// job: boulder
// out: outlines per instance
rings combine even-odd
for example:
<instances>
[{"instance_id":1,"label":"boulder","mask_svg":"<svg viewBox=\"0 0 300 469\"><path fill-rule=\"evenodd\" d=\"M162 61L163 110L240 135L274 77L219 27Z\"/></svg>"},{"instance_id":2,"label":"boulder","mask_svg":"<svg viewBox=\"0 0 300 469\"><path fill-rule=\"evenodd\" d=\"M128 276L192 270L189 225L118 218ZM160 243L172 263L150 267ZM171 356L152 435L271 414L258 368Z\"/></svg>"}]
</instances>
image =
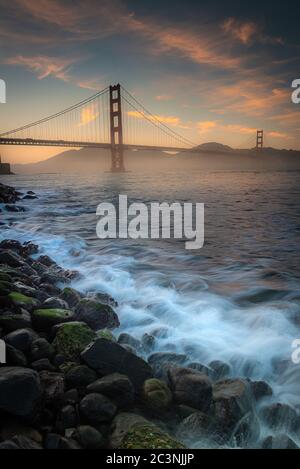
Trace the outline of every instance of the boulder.
<instances>
[{"instance_id":1,"label":"boulder","mask_svg":"<svg viewBox=\"0 0 300 469\"><path fill-rule=\"evenodd\" d=\"M40 403L43 393L39 376L36 372L29 369L18 367L5 367L0 369L0 410L16 416L28 418L33 417Z\"/></svg>"},{"instance_id":2,"label":"boulder","mask_svg":"<svg viewBox=\"0 0 300 469\"><path fill-rule=\"evenodd\" d=\"M13 306L18 308L22 308L30 312L34 310L34 309L40 305L39 301L34 298L26 296L21 293L17 292L13 292L9 293L8 298L12 305Z\"/></svg>"},{"instance_id":3,"label":"boulder","mask_svg":"<svg viewBox=\"0 0 300 469\"><path fill-rule=\"evenodd\" d=\"M290 438L286 435L284 434L280 434L275 436L270 436L265 439L262 444L262 449L266 449L269 450L273 449L280 450L291 450L300 449L300 447Z\"/></svg>"},{"instance_id":4,"label":"boulder","mask_svg":"<svg viewBox=\"0 0 300 469\"><path fill-rule=\"evenodd\" d=\"M26 328L31 328L32 324L31 319L31 317L28 311L22 310L18 314L10 311L7 311L1 314L1 311L0 314L0 328L3 328L7 333L12 332L19 329Z\"/></svg>"},{"instance_id":5,"label":"boulder","mask_svg":"<svg viewBox=\"0 0 300 469\"><path fill-rule=\"evenodd\" d=\"M57 354L63 355L66 359L71 360L76 360L80 357L80 353L94 340L98 337L96 334L89 326L84 323L80 322L71 322L62 325L58 327L55 339L54 340L53 345Z\"/></svg>"},{"instance_id":6,"label":"boulder","mask_svg":"<svg viewBox=\"0 0 300 469\"><path fill-rule=\"evenodd\" d=\"M202 412L194 412L185 418L180 424L177 430L176 434L178 438L188 444L193 446L201 440L202 445L205 440L213 440L216 434L216 429L214 423L214 421L212 417Z\"/></svg>"},{"instance_id":7,"label":"boulder","mask_svg":"<svg viewBox=\"0 0 300 469\"><path fill-rule=\"evenodd\" d=\"M111 421L117 412L117 408L113 402L106 397L100 394L92 393L84 397L80 403L79 408L80 415L83 422L93 425L94 424L99 424Z\"/></svg>"},{"instance_id":8,"label":"boulder","mask_svg":"<svg viewBox=\"0 0 300 469\"><path fill-rule=\"evenodd\" d=\"M60 295L60 299L64 301L68 304L71 309L76 307L81 300L81 296L79 292L74 289L67 287L68 288L64 288Z\"/></svg>"},{"instance_id":9,"label":"boulder","mask_svg":"<svg viewBox=\"0 0 300 469\"><path fill-rule=\"evenodd\" d=\"M277 430L281 429L287 431L285 432L293 431L296 429L298 421L298 416L296 410L286 404L279 403L275 403L267 406L264 406L261 410L261 414L266 424L273 430Z\"/></svg>"},{"instance_id":10,"label":"boulder","mask_svg":"<svg viewBox=\"0 0 300 469\"><path fill-rule=\"evenodd\" d=\"M168 410L171 404L172 400L172 394L168 386L162 381L154 378L145 381L143 386L142 393L142 399L145 406L150 410L154 412L159 413L164 412Z\"/></svg>"},{"instance_id":11,"label":"boulder","mask_svg":"<svg viewBox=\"0 0 300 469\"><path fill-rule=\"evenodd\" d=\"M114 420L112 426L112 432L110 438L110 446L115 449L124 449L128 450L139 449L184 449L185 447L175 439L161 430L155 425L151 423L141 416L131 413L120 413Z\"/></svg>"},{"instance_id":12,"label":"boulder","mask_svg":"<svg viewBox=\"0 0 300 469\"><path fill-rule=\"evenodd\" d=\"M184 404L204 412L208 411L212 403L212 385L210 379L205 375L187 368L174 368L169 371L169 376L170 388L173 394L175 402L178 404Z\"/></svg>"},{"instance_id":13,"label":"boulder","mask_svg":"<svg viewBox=\"0 0 300 469\"><path fill-rule=\"evenodd\" d=\"M59 309L68 310L69 308L69 306L67 302L59 298L54 297L50 297L44 301L40 308L43 309Z\"/></svg>"},{"instance_id":14,"label":"boulder","mask_svg":"<svg viewBox=\"0 0 300 469\"><path fill-rule=\"evenodd\" d=\"M54 349L52 346L46 339L42 338L38 338L32 342L29 355L32 362L37 361L42 359L46 359L50 360L53 358L54 354Z\"/></svg>"},{"instance_id":15,"label":"boulder","mask_svg":"<svg viewBox=\"0 0 300 469\"><path fill-rule=\"evenodd\" d=\"M6 364L9 366L23 367L27 367L28 364L27 359L24 353L10 345L6 344Z\"/></svg>"},{"instance_id":16,"label":"boulder","mask_svg":"<svg viewBox=\"0 0 300 469\"><path fill-rule=\"evenodd\" d=\"M102 304L96 301L88 299L82 299L78 304L75 310L76 316L76 321L83 321L89 325L93 330L108 329L112 329L116 328L120 326L119 320L117 315L111 306Z\"/></svg>"},{"instance_id":17,"label":"boulder","mask_svg":"<svg viewBox=\"0 0 300 469\"><path fill-rule=\"evenodd\" d=\"M70 390L74 388L77 389L84 388L97 380L97 374L91 369L84 365L80 365L72 368L67 372L65 376L67 386ZM99 391L94 391L97 392Z\"/></svg>"},{"instance_id":18,"label":"boulder","mask_svg":"<svg viewBox=\"0 0 300 469\"><path fill-rule=\"evenodd\" d=\"M34 326L37 330L48 331L52 327L58 324L64 323L70 321L74 320L74 314L71 310L57 309L37 309L32 314L32 319Z\"/></svg>"},{"instance_id":19,"label":"boulder","mask_svg":"<svg viewBox=\"0 0 300 469\"><path fill-rule=\"evenodd\" d=\"M140 341L129 334L125 333L121 333L118 339L118 343L122 345L128 345L132 347L135 351L141 350L142 346Z\"/></svg>"},{"instance_id":20,"label":"boulder","mask_svg":"<svg viewBox=\"0 0 300 469\"><path fill-rule=\"evenodd\" d=\"M31 329L19 329L7 335L4 339L5 342L10 345L23 352L28 352L30 348L32 343L34 340L38 339L39 336Z\"/></svg>"},{"instance_id":21,"label":"boulder","mask_svg":"<svg viewBox=\"0 0 300 469\"><path fill-rule=\"evenodd\" d=\"M39 372L41 384L44 391L44 399L47 406L51 406L58 409L63 401L65 389L65 383L63 374L59 373L55 373L46 371Z\"/></svg>"},{"instance_id":22,"label":"boulder","mask_svg":"<svg viewBox=\"0 0 300 469\"><path fill-rule=\"evenodd\" d=\"M96 341L91 344L82 352L81 357L84 363L85 363L91 368L95 370L100 374L107 375L114 373L119 373L128 376L130 380L136 389L140 389L146 379L152 378L152 370L149 364L139 357L126 350L120 345L114 342L99 337Z\"/></svg>"},{"instance_id":23,"label":"boulder","mask_svg":"<svg viewBox=\"0 0 300 469\"><path fill-rule=\"evenodd\" d=\"M20 267L24 265L24 261L22 257L18 254L15 252L11 250L1 250L0 253L0 264L3 264L13 268L18 267Z\"/></svg>"},{"instance_id":24,"label":"boulder","mask_svg":"<svg viewBox=\"0 0 300 469\"><path fill-rule=\"evenodd\" d=\"M217 360L216 361L212 361L208 366L209 370L209 376L215 381L217 381L223 379L229 375L230 375L231 369L230 365L224 362Z\"/></svg>"},{"instance_id":25,"label":"boulder","mask_svg":"<svg viewBox=\"0 0 300 469\"><path fill-rule=\"evenodd\" d=\"M130 380L127 376L119 374L120 373L115 373L104 377L94 382L87 387L87 393L99 393L109 398L119 407L126 407L131 405L134 401L135 393L134 388Z\"/></svg>"},{"instance_id":26,"label":"boulder","mask_svg":"<svg viewBox=\"0 0 300 469\"><path fill-rule=\"evenodd\" d=\"M49 360L49 359L44 358L46 359L41 359L31 363L31 368L38 372L43 371L48 371L52 372L56 371L56 369L51 363Z\"/></svg>"},{"instance_id":27,"label":"boulder","mask_svg":"<svg viewBox=\"0 0 300 469\"><path fill-rule=\"evenodd\" d=\"M273 391L270 385L264 381L256 381L250 383L251 385L252 391L255 399L258 401L266 397L269 397L273 395Z\"/></svg>"},{"instance_id":28,"label":"boulder","mask_svg":"<svg viewBox=\"0 0 300 469\"><path fill-rule=\"evenodd\" d=\"M88 449L92 450L103 449L104 447L105 441L101 433L94 428L90 426L82 426L84 425L77 427L74 437L84 449Z\"/></svg>"}]
</instances>

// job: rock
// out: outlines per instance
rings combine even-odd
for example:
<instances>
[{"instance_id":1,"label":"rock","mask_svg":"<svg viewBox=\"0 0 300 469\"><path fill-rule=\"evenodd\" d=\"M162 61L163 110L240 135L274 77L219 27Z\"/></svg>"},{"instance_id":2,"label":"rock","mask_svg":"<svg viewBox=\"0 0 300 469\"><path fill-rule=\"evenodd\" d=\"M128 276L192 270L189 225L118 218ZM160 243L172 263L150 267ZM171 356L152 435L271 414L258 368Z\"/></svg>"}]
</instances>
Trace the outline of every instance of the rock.
<instances>
[{"instance_id":1,"label":"rock","mask_svg":"<svg viewBox=\"0 0 300 469\"><path fill-rule=\"evenodd\" d=\"M245 380L238 380L225 380L216 383L213 388L213 397L215 410L216 422L219 431L223 436L225 440L232 436L232 432L248 413L253 422L253 397L250 384ZM241 427L239 432L243 433L244 429Z\"/></svg>"},{"instance_id":2,"label":"rock","mask_svg":"<svg viewBox=\"0 0 300 469\"><path fill-rule=\"evenodd\" d=\"M276 403L263 407L261 410L261 414L264 420L268 425L271 429L276 430L282 429L287 432L295 430L297 425L298 417L296 410L286 404Z\"/></svg>"},{"instance_id":3,"label":"rock","mask_svg":"<svg viewBox=\"0 0 300 469\"><path fill-rule=\"evenodd\" d=\"M49 359L41 359L37 361L31 363L31 368L38 372L43 371L48 371L53 372L57 369L50 363Z\"/></svg>"},{"instance_id":4,"label":"rock","mask_svg":"<svg viewBox=\"0 0 300 469\"><path fill-rule=\"evenodd\" d=\"M41 445L27 437L22 435L16 435L11 441L16 444L19 449L26 450L41 450L43 449Z\"/></svg>"},{"instance_id":5,"label":"rock","mask_svg":"<svg viewBox=\"0 0 300 469\"><path fill-rule=\"evenodd\" d=\"M38 373L31 370L19 367L6 367L4 368L0 368L0 408L1 410L13 415L27 418L31 418L35 413L40 403L42 396L42 388Z\"/></svg>"},{"instance_id":6,"label":"rock","mask_svg":"<svg viewBox=\"0 0 300 469\"><path fill-rule=\"evenodd\" d=\"M79 403L79 393L77 389L71 389L64 394L64 404L69 405L75 405Z\"/></svg>"},{"instance_id":7,"label":"rock","mask_svg":"<svg viewBox=\"0 0 300 469\"><path fill-rule=\"evenodd\" d=\"M94 292L88 292L86 296L89 299L91 299L105 305L108 305L114 307L118 307L118 305L117 301L113 299L110 295L104 293Z\"/></svg>"},{"instance_id":8,"label":"rock","mask_svg":"<svg viewBox=\"0 0 300 469\"><path fill-rule=\"evenodd\" d=\"M131 382L127 376L116 373L104 377L94 382L87 387L87 393L97 393L102 394L107 397L111 399L118 407L126 407L131 405L134 401L135 393L134 388Z\"/></svg>"},{"instance_id":9,"label":"rock","mask_svg":"<svg viewBox=\"0 0 300 469\"><path fill-rule=\"evenodd\" d=\"M146 333L145 333L142 338L141 340L142 346L145 352L147 353L151 352L154 348L156 339L155 338L155 337Z\"/></svg>"},{"instance_id":10,"label":"rock","mask_svg":"<svg viewBox=\"0 0 300 469\"><path fill-rule=\"evenodd\" d=\"M47 331L52 327L58 324L64 323L70 321L74 318L74 314L71 310L57 309L41 309L35 310L32 314L32 319L34 326L37 330L43 330Z\"/></svg>"},{"instance_id":11,"label":"rock","mask_svg":"<svg viewBox=\"0 0 300 469\"><path fill-rule=\"evenodd\" d=\"M182 421L191 415L195 413L196 413L200 412L190 406L182 405L177 405L175 408L177 416L179 421Z\"/></svg>"},{"instance_id":12,"label":"rock","mask_svg":"<svg viewBox=\"0 0 300 469\"><path fill-rule=\"evenodd\" d=\"M34 298L32 298L17 292L11 292L8 296L8 298L13 306L17 307L22 308L30 312L34 310L39 304L39 301Z\"/></svg>"},{"instance_id":13,"label":"rock","mask_svg":"<svg viewBox=\"0 0 300 469\"><path fill-rule=\"evenodd\" d=\"M59 421L59 425L62 430L73 428L77 427L78 419L77 413L74 406L70 405L67 405L62 408L60 412Z\"/></svg>"},{"instance_id":14,"label":"rock","mask_svg":"<svg viewBox=\"0 0 300 469\"><path fill-rule=\"evenodd\" d=\"M3 281L5 280L0 280L0 297L8 296L14 288L14 286L11 282Z\"/></svg>"},{"instance_id":15,"label":"rock","mask_svg":"<svg viewBox=\"0 0 300 469\"><path fill-rule=\"evenodd\" d=\"M267 383L263 381L255 381L257 382L252 382L250 383L254 397L255 398L257 402L258 401L265 397L269 397L273 395L273 391L270 385Z\"/></svg>"},{"instance_id":16,"label":"rock","mask_svg":"<svg viewBox=\"0 0 300 469\"><path fill-rule=\"evenodd\" d=\"M1 250L0 253L0 264L4 264L14 268L16 267L20 267L24 265L24 261L21 256L20 257L17 253L10 250Z\"/></svg>"},{"instance_id":17,"label":"rock","mask_svg":"<svg viewBox=\"0 0 300 469\"><path fill-rule=\"evenodd\" d=\"M38 335L31 329L19 329L7 335L4 339L4 341L8 344L21 351L27 353L29 350L33 341L37 339L38 339Z\"/></svg>"},{"instance_id":18,"label":"rock","mask_svg":"<svg viewBox=\"0 0 300 469\"><path fill-rule=\"evenodd\" d=\"M216 431L214 424L213 418L205 413L200 412L196 412L191 414L182 421L179 426L176 433L177 437L189 445L194 447L197 442L201 441L202 446L205 440L213 440L214 435Z\"/></svg>"},{"instance_id":19,"label":"rock","mask_svg":"<svg viewBox=\"0 0 300 469\"><path fill-rule=\"evenodd\" d=\"M67 386L70 389L74 388L78 389L86 387L97 380L97 374L92 370L84 365L74 366L68 373L67 372L65 377Z\"/></svg>"},{"instance_id":20,"label":"rock","mask_svg":"<svg viewBox=\"0 0 300 469\"><path fill-rule=\"evenodd\" d=\"M54 267L60 269L56 262L48 256L46 255L41 255L37 260L37 262L49 268Z\"/></svg>"},{"instance_id":21,"label":"rock","mask_svg":"<svg viewBox=\"0 0 300 469\"><path fill-rule=\"evenodd\" d=\"M119 320L117 315L112 308L108 305L104 305L95 301L87 299L82 299L79 303L76 308L75 312L77 321L83 321L89 325L93 330L108 329L112 329L116 328L120 326Z\"/></svg>"},{"instance_id":22,"label":"rock","mask_svg":"<svg viewBox=\"0 0 300 469\"><path fill-rule=\"evenodd\" d=\"M80 450L82 449L80 445L74 440L70 438L61 438L60 443L59 449L64 450Z\"/></svg>"},{"instance_id":23,"label":"rock","mask_svg":"<svg viewBox=\"0 0 300 469\"><path fill-rule=\"evenodd\" d=\"M62 438L60 435L52 433L50 433L46 436L45 443L45 449L50 450L56 450L61 449L60 447Z\"/></svg>"},{"instance_id":24,"label":"rock","mask_svg":"<svg viewBox=\"0 0 300 469\"><path fill-rule=\"evenodd\" d=\"M125 350L121 345L105 339L100 338L91 344L82 352L81 357L84 362L91 368L95 370L100 374L105 375L116 373L124 374L129 377L136 389L140 389L145 381L153 376L151 367L145 361L133 354Z\"/></svg>"},{"instance_id":25,"label":"rock","mask_svg":"<svg viewBox=\"0 0 300 469\"><path fill-rule=\"evenodd\" d=\"M102 395L93 393L88 395L81 400L79 407L80 415L83 421L89 424L99 424L111 421L115 415L117 411L117 407L106 397Z\"/></svg>"},{"instance_id":26,"label":"rock","mask_svg":"<svg viewBox=\"0 0 300 469\"><path fill-rule=\"evenodd\" d=\"M126 333L121 333L118 339L118 343L122 345L129 345L135 350L141 350L141 342L137 339L136 339L132 336L131 335Z\"/></svg>"},{"instance_id":27,"label":"rock","mask_svg":"<svg viewBox=\"0 0 300 469\"><path fill-rule=\"evenodd\" d=\"M101 433L94 428L90 426L79 426L76 430L74 437L84 449L89 449L93 450L102 449L104 448L105 441Z\"/></svg>"},{"instance_id":28,"label":"rock","mask_svg":"<svg viewBox=\"0 0 300 469\"><path fill-rule=\"evenodd\" d=\"M88 326L84 323L80 322L69 322L71 323L64 324L58 327L55 339L53 345L55 349L57 354L63 355L66 359L71 360L76 360L80 357L80 353L94 340L97 338L96 333Z\"/></svg>"},{"instance_id":29,"label":"rock","mask_svg":"<svg viewBox=\"0 0 300 469\"><path fill-rule=\"evenodd\" d=\"M6 345L6 364L9 366L23 367L27 367L28 362L26 357L24 353L20 350L16 349L10 345Z\"/></svg>"},{"instance_id":30,"label":"rock","mask_svg":"<svg viewBox=\"0 0 300 469\"><path fill-rule=\"evenodd\" d=\"M53 358L54 354L54 349L50 343L45 339L44 338L40 338L32 342L30 350L30 358L32 362L37 361L42 359L46 359L50 360Z\"/></svg>"},{"instance_id":31,"label":"rock","mask_svg":"<svg viewBox=\"0 0 300 469\"><path fill-rule=\"evenodd\" d=\"M174 367L183 365L187 359L186 355L182 355L174 353L157 352L151 355L148 359L148 361L151 366L153 370L154 376L159 379L161 379L168 382L168 373L170 369Z\"/></svg>"},{"instance_id":32,"label":"rock","mask_svg":"<svg viewBox=\"0 0 300 469\"><path fill-rule=\"evenodd\" d=\"M3 328L7 333L12 332L19 329L26 328L31 328L32 323L31 322L31 318L30 314L26 311L24 310L20 310L22 311L18 314L8 311L2 314L0 312L0 328Z\"/></svg>"},{"instance_id":33,"label":"rock","mask_svg":"<svg viewBox=\"0 0 300 469\"><path fill-rule=\"evenodd\" d=\"M21 435L31 439L37 443L42 444L43 440L42 434L32 427L20 422L16 418L10 417L1 422L2 428L0 436L0 440L10 440L17 435Z\"/></svg>"},{"instance_id":34,"label":"rock","mask_svg":"<svg viewBox=\"0 0 300 469\"><path fill-rule=\"evenodd\" d=\"M211 382L207 376L187 368L174 368L169 371L169 377L170 387L176 403L187 405L201 411L206 412L210 407L212 403L212 386Z\"/></svg>"},{"instance_id":35,"label":"rock","mask_svg":"<svg viewBox=\"0 0 300 469\"><path fill-rule=\"evenodd\" d=\"M284 434L280 434L282 435L271 436L267 437L263 442L262 444L262 448L268 450L272 449L281 450L289 450L300 449L298 445L290 438L286 435Z\"/></svg>"},{"instance_id":36,"label":"rock","mask_svg":"<svg viewBox=\"0 0 300 469\"><path fill-rule=\"evenodd\" d=\"M184 449L185 447L176 440L142 417L138 415L130 413L120 413L114 420L112 426L112 433L110 439L110 446L115 449Z\"/></svg>"},{"instance_id":37,"label":"rock","mask_svg":"<svg viewBox=\"0 0 300 469\"><path fill-rule=\"evenodd\" d=\"M64 301L68 304L71 309L76 307L81 300L81 296L80 293L75 290L71 288L64 288L60 295L60 299Z\"/></svg>"},{"instance_id":38,"label":"rock","mask_svg":"<svg viewBox=\"0 0 300 469\"><path fill-rule=\"evenodd\" d=\"M65 389L65 383L63 374L59 373L55 373L46 371L39 372L42 387L44 390L44 396L45 402L47 406L52 406L55 408L59 408L63 400Z\"/></svg>"},{"instance_id":39,"label":"rock","mask_svg":"<svg viewBox=\"0 0 300 469\"><path fill-rule=\"evenodd\" d=\"M57 309L68 310L69 308L69 306L67 302L59 298L51 297L44 301L40 308L43 309Z\"/></svg>"},{"instance_id":40,"label":"rock","mask_svg":"<svg viewBox=\"0 0 300 469\"><path fill-rule=\"evenodd\" d=\"M102 338L116 342L116 340L113 334L110 330L106 329L101 330L97 331L97 336L98 338Z\"/></svg>"},{"instance_id":41,"label":"rock","mask_svg":"<svg viewBox=\"0 0 300 469\"><path fill-rule=\"evenodd\" d=\"M31 200L38 199L38 197L34 195L26 194L28 195L26 195L21 199L26 200Z\"/></svg>"},{"instance_id":42,"label":"rock","mask_svg":"<svg viewBox=\"0 0 300 469\"><path fill-rule=\"evenodd\" d=\"M215 381L223 379L229 375L230 375L231 369L230 365L224 362L220 361L213 361L208 365L209 371L209 376Z\"/></svg>"},{"instance_id":43,"label":"rock","mask_svg":"<svg viewBox=\"0 0 300 469\"><path fill-rule=\"evenodd\" d=\"M142 400L146 407L155 412L159 413L168 410L171 404L172 400L172 394L170 390L166 384L162 381L153 378L145 381L143 386L142 395Z\"/></svg>"},{"instance_id":44,"label":"rock","mask_svg":"<svg viewBox=\"0 0 300 469\"><path fill-rule=\"evenodd\" d=\"M21 448L16 445L17 444L11 441L5 441L1 443L0 444L0 450L20 450Z\"/></svg>"}]
</instances>

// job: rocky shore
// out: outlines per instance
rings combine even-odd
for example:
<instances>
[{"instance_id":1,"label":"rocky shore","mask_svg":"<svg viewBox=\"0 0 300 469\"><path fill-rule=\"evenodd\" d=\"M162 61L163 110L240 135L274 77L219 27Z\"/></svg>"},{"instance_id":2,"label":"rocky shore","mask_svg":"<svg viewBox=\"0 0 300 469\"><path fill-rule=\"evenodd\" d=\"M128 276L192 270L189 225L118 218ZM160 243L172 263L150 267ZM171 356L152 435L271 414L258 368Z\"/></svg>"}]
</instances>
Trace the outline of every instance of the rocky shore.
<instances>
[{"instance_id":1,"label":"rocky shore","mask_svg":"<svg viewBox=\"0 0 300 469\"><path fill-rule=\"evenodd\" d=\"M118 316L118 303L104 292L74 290L72 280L81 281L79 272L66 270L40 251L39 247L31 242L22 244L15 240L3 239L0 244L0 339L6 344L6 363L0 366L0 449L177 449L196 446L219 447L298 448L294 440L300 437L300 419L295 409L280 403L267 403L273 391L266 382L233 377L228 364L217 361L205 366L200 363L190 363L188 356L156 351L156 335L145 334L141 339L118 331L122 318ZM0 184L0 203L13 206L23 197L37 197L34 193L23 194ZM269 429L265 437L261 437L261 425Z\"/></svg>"}]
</instances>

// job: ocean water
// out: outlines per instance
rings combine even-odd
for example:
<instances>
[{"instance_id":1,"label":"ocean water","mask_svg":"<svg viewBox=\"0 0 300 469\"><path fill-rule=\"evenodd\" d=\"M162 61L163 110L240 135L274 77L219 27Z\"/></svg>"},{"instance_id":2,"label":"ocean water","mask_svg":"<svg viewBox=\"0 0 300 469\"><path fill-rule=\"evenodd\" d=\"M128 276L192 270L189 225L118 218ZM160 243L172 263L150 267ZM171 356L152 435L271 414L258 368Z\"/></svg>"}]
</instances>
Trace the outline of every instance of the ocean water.
<instances>
[{"instance_id":1,"label":"ocean water","mask_svg":"<svg viewBox=\"0 0 300 469\"><path fill-rule=\"evenodd\" d=\"M231 377L245 377L255 380L265 380L273 386L274 396L263 403L279 402L291 404L300 412L300 365L293 364L291 358L293 341L300 338L300 268L299 257L300 235L300 172L206 172L184 170L180 172L150 173L132 172L119 175L108 173L96 175L46 175L2 177L1 182L12 185L23 191L32 190L38 194L39 200L20 202L28 211L18 214L4 213L0 215L10 222L9 228L1 227L0 237L35 241L63 267L80 270L85 278L73 283L74 287L83 291L96 290L108 293L119 302L118 312L121 323L120 332L128 332L139 338L145 333L157 334L156 351L185 353L191 361L207 365L213 360L221 360L231 365ZM119 194L127 195L130 202L200 202L205 204L205 245L200 251L187 251L183 240L99 240L96 235L96 206L102 202L117 202ZM261 424L260 438L269 433Z\"/></svg>"}]
</instances>

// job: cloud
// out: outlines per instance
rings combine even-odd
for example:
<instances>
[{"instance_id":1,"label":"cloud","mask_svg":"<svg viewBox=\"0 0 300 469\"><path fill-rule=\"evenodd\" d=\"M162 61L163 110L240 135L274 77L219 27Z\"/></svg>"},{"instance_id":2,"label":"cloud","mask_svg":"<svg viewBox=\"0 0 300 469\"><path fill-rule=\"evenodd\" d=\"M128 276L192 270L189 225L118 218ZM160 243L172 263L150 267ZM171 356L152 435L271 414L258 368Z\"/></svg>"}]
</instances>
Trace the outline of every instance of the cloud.
<instances>
[{"instance_id":1,"label":"cloud","mask_svg":"<svg viewBox=\"0 0 300 469\"><path fill-rule=\"evenodd\" d=\"M199 121L201 122L197 122L196 126L200 134L207 133L211 131L217 127L218 123L215 121Z\"/></svg>"},{"instance_id":2,"label":"cloud","mask_svg":"<svg viewBox=\"0 0 300 469\"><path fill-rule=\"evenodd\" d=\"M61 59L56 57L38 56L27 56L18 55L18 56L9 58L5 60L5 63L11 65L22 66L33 72L37 75L38 79L41 80L50 76L54 76L54 77L64 81L71 81L68 72L69 68L75 61L75 59Z\"/></svg>"},{"instance_id":3,"label":"cloud","mask_svg":"<svg viewBox=\"0 0 300 469\"><path fill-rule=\"evenodd\" d=\"M87 107L84 107L81 111L81 120L79 126L84 126L94 121L99 117L99 113L96 109L96 105L92 104Z\"/></svg>"},{"instance_id":4,"label":"cloud","mask_svg":"<svg viewBox=\"0 0 300 469\"><path fill-rule=\"evenodd\" d=\"M158 115L154 115L151 119L151 115L146 117L154 122L159 121L164 124L174 127L177 127L183 129L187 129L189 128L188 124L184 124L179 117L172 116ZM142 119L141 120L145 118L143 114L137 111L128 111L127 114L130 117L138 119Z\"/></svg>"},{"instance_id":5,"label":"cloud","mask_svg":"<svg viewBox=\"0 0 300 469\"><path fill-rule=\"evenodd\" d=\"M264 34L263 33L259 25L251 21L241 21L232 17L230 17L223 22L222 27L223 31L229 34L236 39L245 45L249 44L252 42L256 42L276 44L283 44L282 38L276 37L271 37Z\"/></svg>"},{"instance_id":6,"label":"cloud","mask_svg":"<svg viewBox=\"0 0 300 469\"><path fill-rule=\"evenodd\" d=\"M158 101L169 101L173 99L174 99L173 96L165 94L166 95L159 95L154 98Z\"/></svg>"}]
</instances>

